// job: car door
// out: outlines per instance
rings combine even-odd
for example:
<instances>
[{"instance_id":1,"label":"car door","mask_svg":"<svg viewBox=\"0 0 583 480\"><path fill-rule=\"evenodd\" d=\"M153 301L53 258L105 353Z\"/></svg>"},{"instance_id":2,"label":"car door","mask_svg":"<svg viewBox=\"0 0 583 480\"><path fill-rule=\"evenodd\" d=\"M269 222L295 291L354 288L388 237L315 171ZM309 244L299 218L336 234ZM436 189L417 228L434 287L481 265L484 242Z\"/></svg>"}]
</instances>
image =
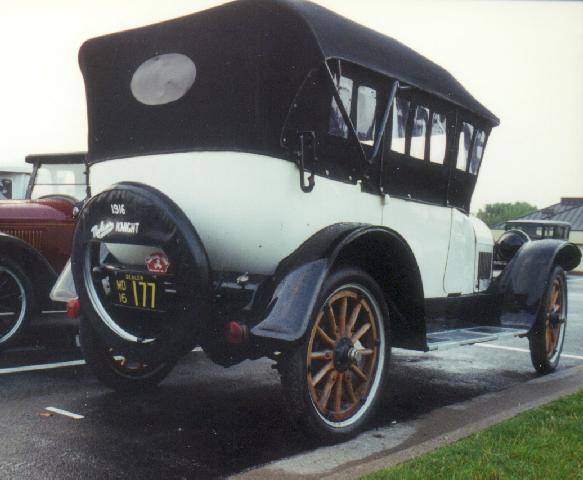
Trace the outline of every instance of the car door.
<instances>
[{"instance_id":1,"label":"car door","mask_svg":"<svg viewBox=\"0 0 583 480\"><path fill-rule=\"evenodd\" d=\"M475 127L468 119L458 119L459 126L455 152L455 162L452 161L450 182L448 192L448 203L453 207L451 211L451 229L446 270L443 281L445 291L449 294L472 294L475 290L476 237L473 223L468 212L470 201L476 182L486 140L486 134L484 130Z\"/></svg>"},{"instance_id":2,"label":"car door","mask_svg":"<svg viewBox=\"0 0 583 480\"><path fill-rule=\"evenodd\" d=\"M422 278L425 298L442 297L446 295L443 279L446 268L451 231L452 209L445 204L450 171L447 160L450 138L455 128L455 118L444 105L433 101L425 96L405 94L399 93L393 105L387 135L383 176L385 191L389 196L385 198L383 213L383 225L394 230L404 237L415 255Z\"/></svg>"},{"instance_id":3,"label":"car door","mask_svg":"<svg viewBox=\"0 0 583 480\"><path fill-rule=\"evenodd\" d=\"M445 274L443 278L443 286L446 293L451 294L469 294L474 292L475 257L476 239L473 224L468 215L456 208L451 208L451 223L448 254Z\"/></svg>"}]
</instances>

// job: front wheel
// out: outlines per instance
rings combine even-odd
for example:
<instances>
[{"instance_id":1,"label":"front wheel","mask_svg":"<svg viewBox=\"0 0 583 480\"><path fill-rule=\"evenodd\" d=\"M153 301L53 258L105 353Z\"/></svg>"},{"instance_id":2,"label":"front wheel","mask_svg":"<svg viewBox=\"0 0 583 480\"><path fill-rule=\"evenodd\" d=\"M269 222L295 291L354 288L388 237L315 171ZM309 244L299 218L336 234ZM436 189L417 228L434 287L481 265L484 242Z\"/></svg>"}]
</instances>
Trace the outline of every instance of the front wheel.
<instances>
[{"instance_id":1,"label":"front wheel","mask_svg":"<svg viewBox=\"0 0 583 480\"><path fill-rule=\"evenodd\" d=\"M95 332L93 326L87 319L82 317L80 323L80 345L85 359L90 369L100 381L110 388L119 392L135 392L152 389L157 385L168 375L175 365L176 361L147 359L124 351L119 351L113 346L106 345Z\"/></svg>"},{"instance_id":2,"label":"front wheel","mask_svg":"<svg viewBox=\"0 0 583 480\"><path fill-rule=\"evenodd\" d=\"M388 311L382 292L374 280L364 271L354 268L343 268L331 274L325 282L305 339L296 349L282 361L281 369L285 400L288 404L289 413L311 434L325 440L336 441L345 439L357 433L370 418L378 404L383 387L390 354L390 338L384 322L388 319Z\"/></svg>"},{"instance_id":3,"label":"front wheel","mask_svg":"<svg viewBox=\"0 0 583 480\"><path fill-rule=\"evenodd\" d=\"M6 348L15 341L31 319L35 306L34 290L32 284L25 271L15 262L9 258L0 256L0 349Z\"/></svg>"},{"instance_id":4,"label":"front wheel","mask_svg":"<svg viewBox=\"0 0 583 480\"><path fill-rule=\"evenodd\" d=\"M562 268L557 265L549 278L548 286L534 327L529 336L529 343L532 363L537 372L544 374L554 371L558 366L564 342L567 319L567 286L565 274Z\"/></svg>"}]
</instances>

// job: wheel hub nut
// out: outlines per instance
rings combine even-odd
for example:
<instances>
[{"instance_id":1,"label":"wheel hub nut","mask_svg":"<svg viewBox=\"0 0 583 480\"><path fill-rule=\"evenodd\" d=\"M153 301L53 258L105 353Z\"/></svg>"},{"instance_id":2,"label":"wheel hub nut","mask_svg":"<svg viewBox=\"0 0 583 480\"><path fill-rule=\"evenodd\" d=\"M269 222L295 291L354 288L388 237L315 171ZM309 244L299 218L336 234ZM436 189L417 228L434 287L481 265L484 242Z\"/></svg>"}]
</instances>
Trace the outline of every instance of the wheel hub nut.
<instances>
[{"instance_id":1,"label":"wheel hub nut","mask_svg":"<svg viewBox=\"0 0 583 480\"><path fill-rule=\"evenodd\" d=\"M350 364L354 364L358 363L361 358L361 355L358 349L357 349L353 347L349 350L348 355L348 360Z\"/></svg>"},{"instance_id":2,"label":"wheel hub nut","mask_svg":"<svg viewBox=\"0 0 583 480\"><path fill-rule=\"evenodd\" d=\"M336 347L334 353L334 363L337 370L341 372L349 368L350 364L352 363L351 356L351 352L354 348L349 338L344 337L337 342Z\"/></svg>"}]
</instances>

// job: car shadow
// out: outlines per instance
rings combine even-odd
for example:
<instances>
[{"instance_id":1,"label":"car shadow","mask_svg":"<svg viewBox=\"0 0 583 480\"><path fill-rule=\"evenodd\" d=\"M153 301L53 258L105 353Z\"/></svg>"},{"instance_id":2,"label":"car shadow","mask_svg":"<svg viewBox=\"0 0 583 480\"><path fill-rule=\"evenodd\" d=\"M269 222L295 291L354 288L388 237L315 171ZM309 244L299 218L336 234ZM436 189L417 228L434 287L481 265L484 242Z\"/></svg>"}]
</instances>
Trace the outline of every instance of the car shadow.
<instances>
[{"instance_id":1,"label":"car shadow","mask_svg":"<svg viewBox=\"0 0 583 480\"><path fill-rule=\"evenodd\" d=\"M286 402L279 383L279 378L267 361L247 362L230 370L215 366L201 355L190 361L182 362L168 380L157 390L127 396L99 389L97 394L85 399L80 409L86 412L87 426L82 445L89 451L101 449L107 450L108 462L123 470L135 472L137 478L169 477L194 474L197 478L222 476L299 453L309 451L323 444L317 440L306 436L297 425L290 422L286 413ZM473 374L463 371L457 373L444 369L440 364L397 357L393 361L381 407L370 428L377 428L410 421L435 409L499 390L534 377L531 372L477 370ZM123 455L110 450L111 443L121 444ZM150 467L144 469L145 456Z\"/></svg>"}]
</instances>

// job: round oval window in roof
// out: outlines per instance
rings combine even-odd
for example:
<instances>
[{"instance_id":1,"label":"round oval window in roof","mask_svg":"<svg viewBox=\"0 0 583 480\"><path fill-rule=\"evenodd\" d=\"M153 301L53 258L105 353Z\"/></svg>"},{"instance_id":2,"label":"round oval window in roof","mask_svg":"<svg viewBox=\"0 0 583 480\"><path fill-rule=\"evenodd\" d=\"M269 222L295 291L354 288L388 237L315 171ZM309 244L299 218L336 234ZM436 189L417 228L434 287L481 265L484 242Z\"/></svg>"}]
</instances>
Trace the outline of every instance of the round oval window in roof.
<instances>
[{"instance_id":1,"label":"round oval window in roof","mask_svg":"<svg viewBox=\"0 0 583 480\"><path fill-rule=\"evenodd\" d=\"M162 105L176 101L183 97L190 89L194 83L196 76L196 67L193 61L185 55L176 53L170 53L152 57L141 64L134 73L130 85L133 96L140 102L146 105Z\"/></svg>"}]
</instances>

